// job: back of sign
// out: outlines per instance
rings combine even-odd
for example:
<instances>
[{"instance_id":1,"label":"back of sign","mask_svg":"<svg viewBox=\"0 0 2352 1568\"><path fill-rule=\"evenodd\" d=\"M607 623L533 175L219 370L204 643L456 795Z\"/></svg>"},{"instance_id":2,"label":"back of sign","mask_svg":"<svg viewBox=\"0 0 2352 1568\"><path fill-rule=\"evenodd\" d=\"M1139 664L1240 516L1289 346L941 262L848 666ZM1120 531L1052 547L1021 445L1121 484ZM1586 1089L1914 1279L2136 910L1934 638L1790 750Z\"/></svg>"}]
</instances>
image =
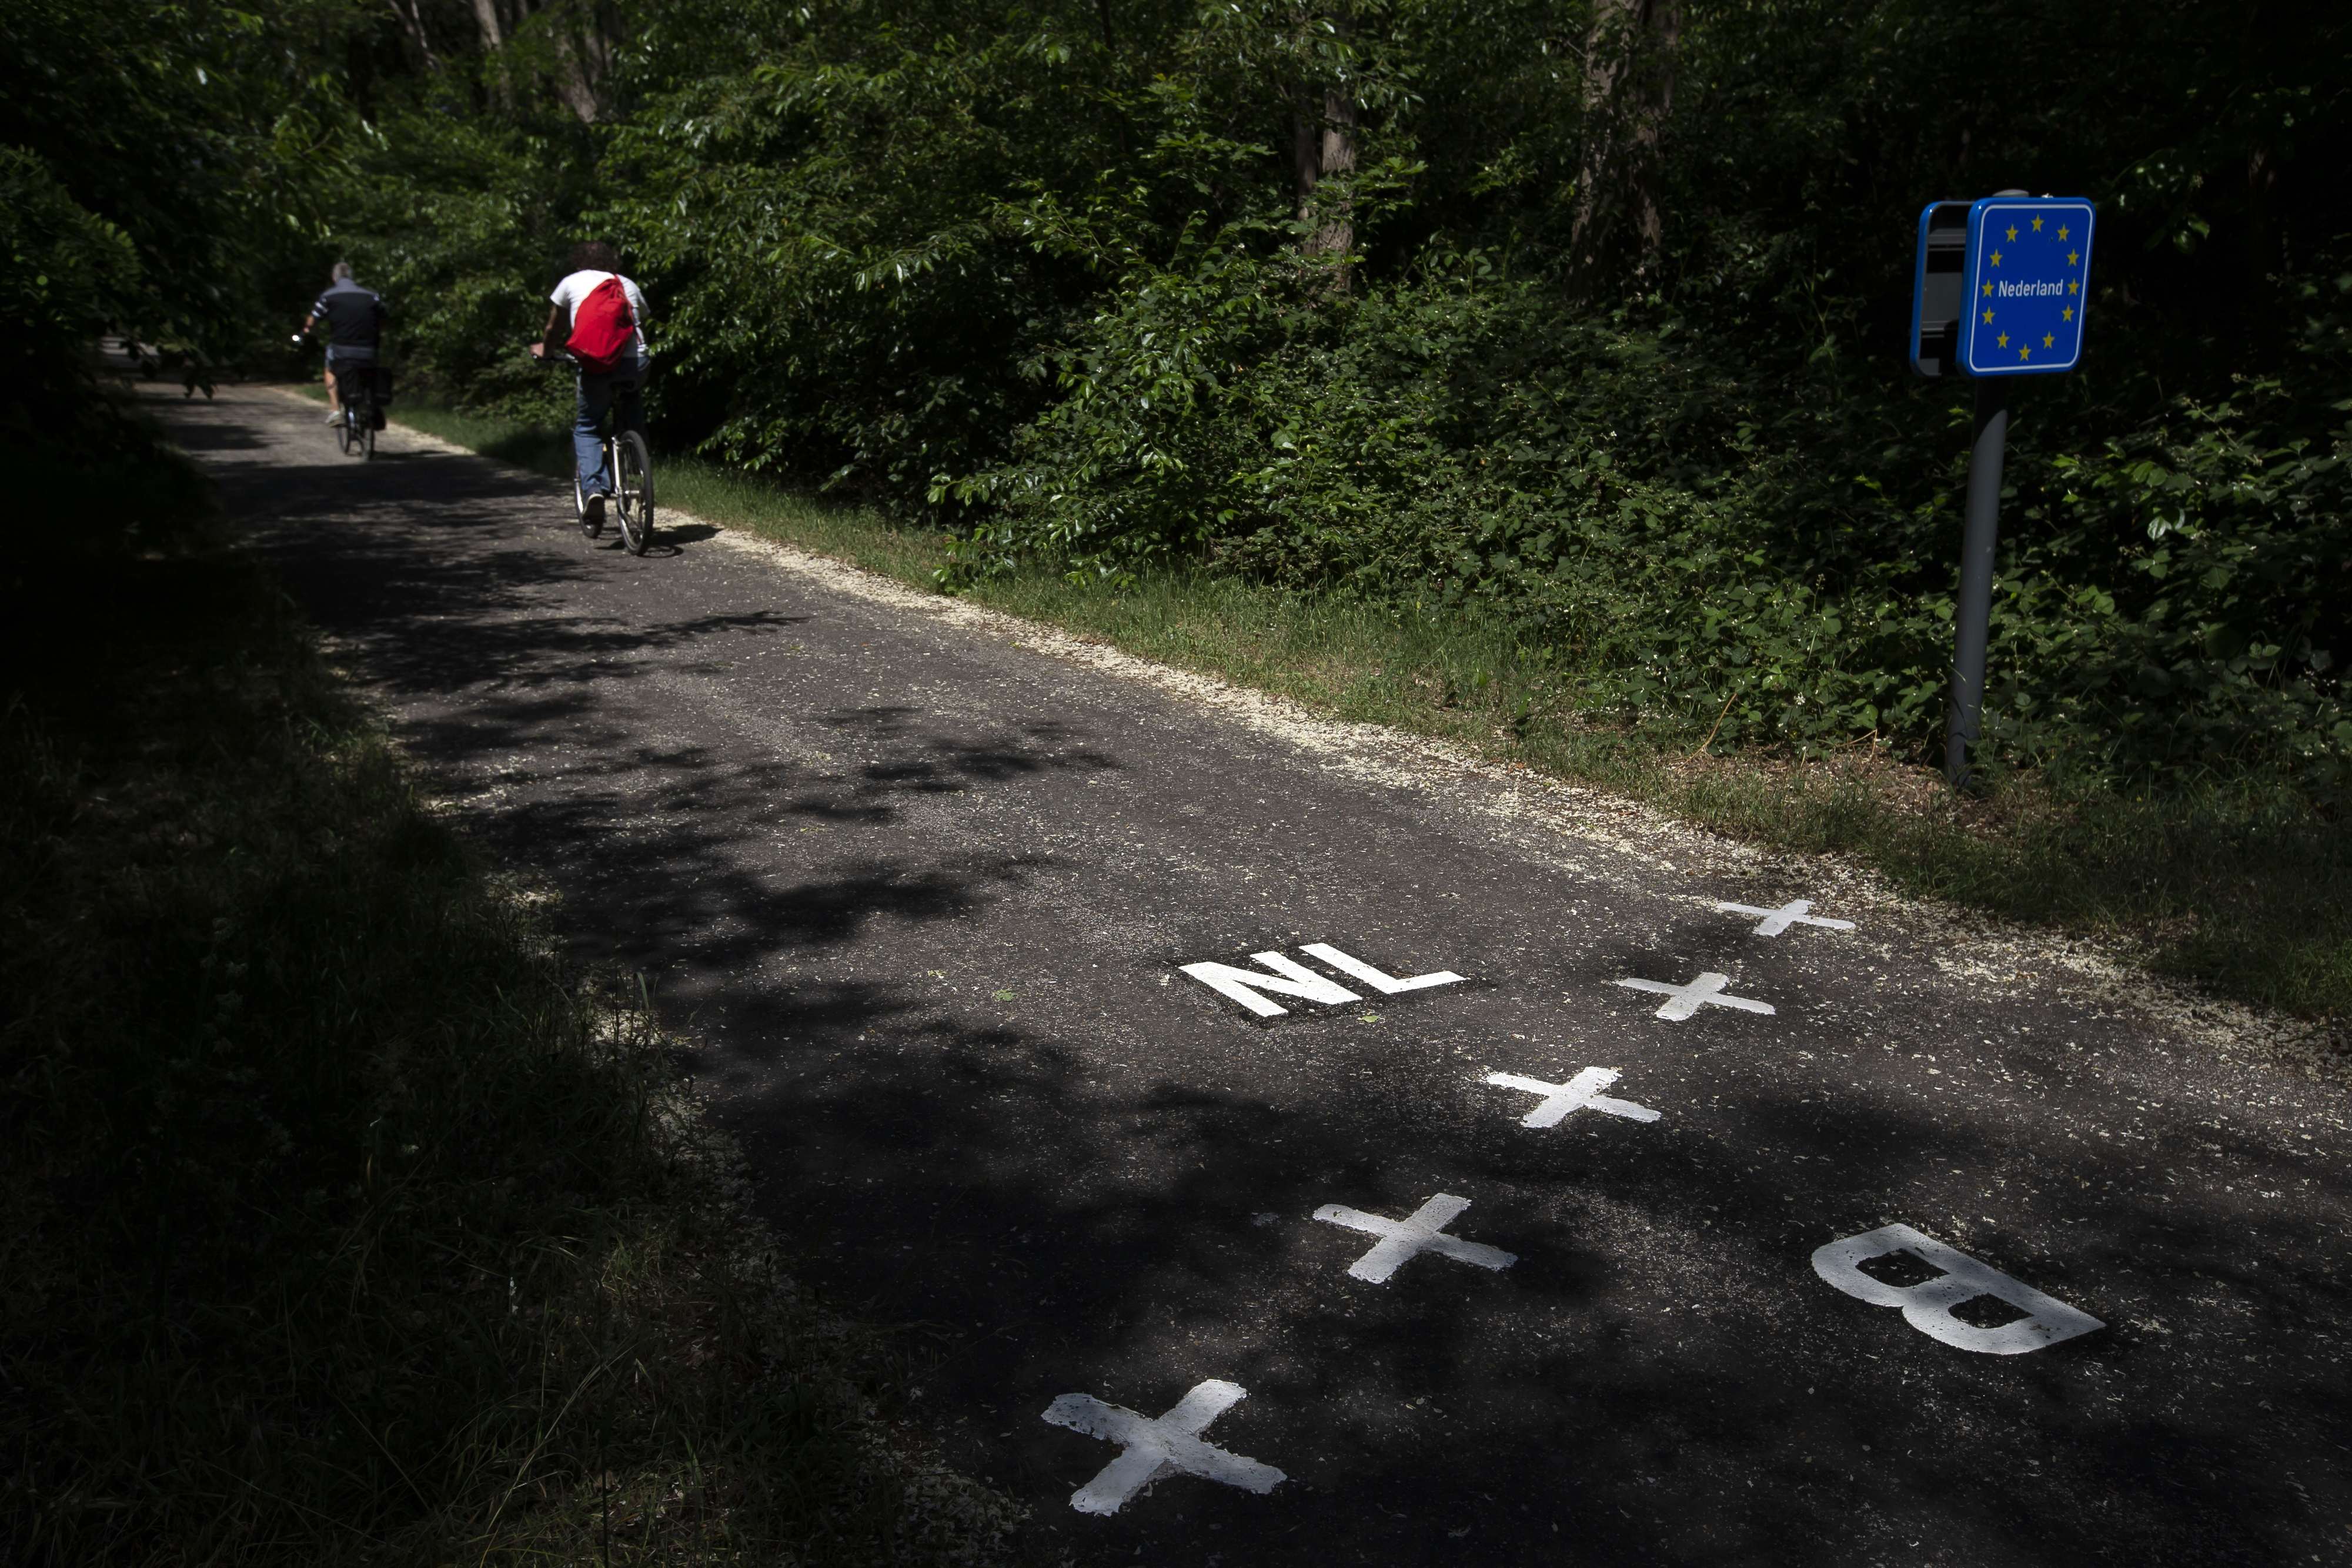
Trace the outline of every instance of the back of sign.
<instances>
[{"instance_id":1,"label":"back of sign","mask_svg":"<svg viewBox=\"0 0 2352 1568\"><path fill-rule=\"evenodd\" d=\"M1911 339L1911 362L1916 373L1928 377L1948 376L1958 372L1966 287L1966 252L1970 203L1944 200L1927 204L1919 215Z\"/></svg>"}]
</instances>

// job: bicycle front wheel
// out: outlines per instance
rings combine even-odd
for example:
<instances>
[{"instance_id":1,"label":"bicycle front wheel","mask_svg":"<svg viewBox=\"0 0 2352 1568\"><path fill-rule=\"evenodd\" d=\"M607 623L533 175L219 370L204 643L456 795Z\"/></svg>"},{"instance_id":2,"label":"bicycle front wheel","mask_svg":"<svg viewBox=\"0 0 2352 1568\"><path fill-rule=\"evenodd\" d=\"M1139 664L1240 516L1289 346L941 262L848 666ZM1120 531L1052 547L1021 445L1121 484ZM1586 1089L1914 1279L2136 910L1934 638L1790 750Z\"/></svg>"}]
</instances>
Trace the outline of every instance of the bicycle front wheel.
<instances>
[{"instance_id":1,"label":"bicycle front wheel","mask_svg":"<svg viewBox=\"0 0 2352 1568\"><path fill-rule=\"evenodd\" d=\"M615 500L625 546L633 555L644 556L654 537L655 502L648 452L641 434L635 431L623 431L613 441L613 455L615 465Z\"/></svg>"}]
</instances>

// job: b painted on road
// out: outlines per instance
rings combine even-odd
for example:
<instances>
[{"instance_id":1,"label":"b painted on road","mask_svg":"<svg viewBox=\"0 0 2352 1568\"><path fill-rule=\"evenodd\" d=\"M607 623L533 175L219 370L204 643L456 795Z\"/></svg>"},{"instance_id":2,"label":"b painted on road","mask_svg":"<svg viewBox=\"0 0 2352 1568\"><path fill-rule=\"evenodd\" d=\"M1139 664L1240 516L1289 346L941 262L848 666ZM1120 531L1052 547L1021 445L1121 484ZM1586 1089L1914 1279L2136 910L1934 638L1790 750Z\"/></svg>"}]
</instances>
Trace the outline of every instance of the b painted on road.
<instances>
[{"instance_id":1,"label":"b painted on road","mask_svg":"<svg viewBox=\"0 0 2352 1568\"><path fill-rule=\"evenodd\" d=\"M1910 1326L1945 1344L1980 1354L2011 1355L2036 1351L2105 1326L2103 1322L1902 1223L1824 1244L1811 1256L1819 1277L1842 1291L1874 1305L1899 1308ZM1937 1271L1937 1276L1910 1285L1895 1285L1864 1271L1862 1264L1899 1252L1908 1254ZM1958 1316L1955 1310L1983 1296L1992 1298L2023 1315L1993 1326L1979 1326Z\"/></svg>"}]
</instances>

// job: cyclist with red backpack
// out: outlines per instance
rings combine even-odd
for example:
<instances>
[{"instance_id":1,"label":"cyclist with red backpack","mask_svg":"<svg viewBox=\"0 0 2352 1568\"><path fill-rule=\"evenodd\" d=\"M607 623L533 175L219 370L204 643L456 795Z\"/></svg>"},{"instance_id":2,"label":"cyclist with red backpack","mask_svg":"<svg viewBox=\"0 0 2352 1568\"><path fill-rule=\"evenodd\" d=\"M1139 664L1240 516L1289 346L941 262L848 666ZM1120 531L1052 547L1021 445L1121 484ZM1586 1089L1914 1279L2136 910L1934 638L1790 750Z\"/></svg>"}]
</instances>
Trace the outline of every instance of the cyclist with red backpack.
<instances>
[{"instance_id":1,"label":"cyclist with red backpack","mask_svg":"<svg viewBox=\"0 0 2352 1568\"><path fill-rule=\"evenodd\" d=\"M530 346L534 357L543 357L562 329L567 333L563 345L578 366L574 444L579 482L586 510L583 520L592 538L601 530L605 502L613 494L614 476L605 470L600 427L608 410L614 412L621 429L640 428L640 391L650 360L644 335L645 300L636 282L617 273L617 257L609 244L593 241L575 246L570 254L567 275L556 285L541 342Z\"/></svg>"}]
</instances>

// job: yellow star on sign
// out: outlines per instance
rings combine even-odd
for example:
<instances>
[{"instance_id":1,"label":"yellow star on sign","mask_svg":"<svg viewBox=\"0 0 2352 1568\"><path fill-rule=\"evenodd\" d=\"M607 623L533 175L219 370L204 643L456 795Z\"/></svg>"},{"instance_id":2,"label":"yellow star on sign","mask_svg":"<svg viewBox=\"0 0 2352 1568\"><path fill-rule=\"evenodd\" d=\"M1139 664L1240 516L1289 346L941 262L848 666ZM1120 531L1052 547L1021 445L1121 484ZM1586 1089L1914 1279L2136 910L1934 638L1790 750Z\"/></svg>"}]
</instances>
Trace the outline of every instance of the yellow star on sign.
<instances>
[{"instance_id":1,"label":"yellow star on sign","mask_svg":"<svg viewBox=\"0 0 2352 1568\"><path fill-rule=\"evenodd\" d=\"M1997 337L1997 346L2006 349L2009 340L2009 335L2004 332Z\"/></svg>"},{"instance_id":2,"label":"yellow star on sign","mask_svg":"<svg viewBox=\"0 0 2352 1568\"><path fill-rule=\"evenodd\" d=\"M1994 319L1994 310L1988 308L1982 312L1982 319L1987 324L1990 324Z\"/></svg>"},{"instance_id":3,"label":"yellow star on sign","mask_svg":"<svg viewBox=\"0 0 2352 1568\"><path fill-rule=\"evenodd\" d=\"M2066 307L2062 313L2062 319L2071 322L2074 312L2071 307Z\"/></svg>"},{"instance_id":4,"label":"yellow star on sign","mask_svg":"<svg viewBox=\"0 0 2352 1568\"><path fill-rule=\"evenodd\" d=\"M1993 290L1992 285L1988 282L1982 286L1982 292L1983 296L1988 298L1991 297Z\"/></svg>"},{"instance_id":5,"label":"yellow star on sign","mask_svg":"<svg viewBox=\"0 0 2352 1568\"><path fill-rule=\"evenodd\" d=\"M2030 359L2030 347L2021 347L2021 361L2025 361Z\"/></svg>"},{"instance_id":6,"label":"yellow star on sign","mask_svg":"<svg viewBox=\"0 0 2352 1568\"><path fill-rule=\"evenodd\" d=\"M2069 264L2074 265L2079 262L2079 252L2070 251L2068 257Z\"/></svg>"},{"instance_id":7,"label":"yellow star on sign","mask_svg":"<svg viewBox=\"0 0 2352 1568\"><path fill-rule=\"evenodd\" d=\"M2013 244L2018 238L2019 231L2013 224L2007 230L2007 239Z\"/></svg>"},{"instance_id":8,"label":"yellow star on sign","mask_svg":"<svg viewBox=\"0 0 2352 1568\"><path fill-rule=\"evenodd\" d=\"M2071 296L2078 291L2078 281L2070 279L2067 285L2068 292Z\"/></svg>"},{"instance_id":9,"label":"yellow star on sign","mask_svg":"<svg viewBox=\"0 0 2352 1568\"><path fill-rule=\"evenodd\" d=\"M1993 266L1998 267L2001 265L2001 254L1996 250L1992 255L1990 259Z\"/></svg>"},{"instance_id":10,"label":"yellow star on sign","mask_svg":"<svg viewBox=\"0 0 2352 1568\"><path fill-rule=\"evenodd\" d=\"M2044 340L2044 345L2045 349L2054 346L2054 334L2045 334Z\"/></svg>"},{"instance_id":11,"label":"yellow star on sign","mask_svg":"<svg viewBox=\"0 0 2352 1568\"><path fill-rule=\"evenodd\" d=\"M2042 232L2044 219L2038 215L2032 219L2032 225L2034 232Z\"/></svg>"},{"instance_id":12,"label":"yellow star on sign","mask_svg":"<svg viewBox=\"0 0 2352 1568\"><path fill-rule=\"evenodd\" d=\"M2058 237L2064 240L2070 237L2070 227L2063 225L2058 233Z\"/></svg>"}]
</instances>

